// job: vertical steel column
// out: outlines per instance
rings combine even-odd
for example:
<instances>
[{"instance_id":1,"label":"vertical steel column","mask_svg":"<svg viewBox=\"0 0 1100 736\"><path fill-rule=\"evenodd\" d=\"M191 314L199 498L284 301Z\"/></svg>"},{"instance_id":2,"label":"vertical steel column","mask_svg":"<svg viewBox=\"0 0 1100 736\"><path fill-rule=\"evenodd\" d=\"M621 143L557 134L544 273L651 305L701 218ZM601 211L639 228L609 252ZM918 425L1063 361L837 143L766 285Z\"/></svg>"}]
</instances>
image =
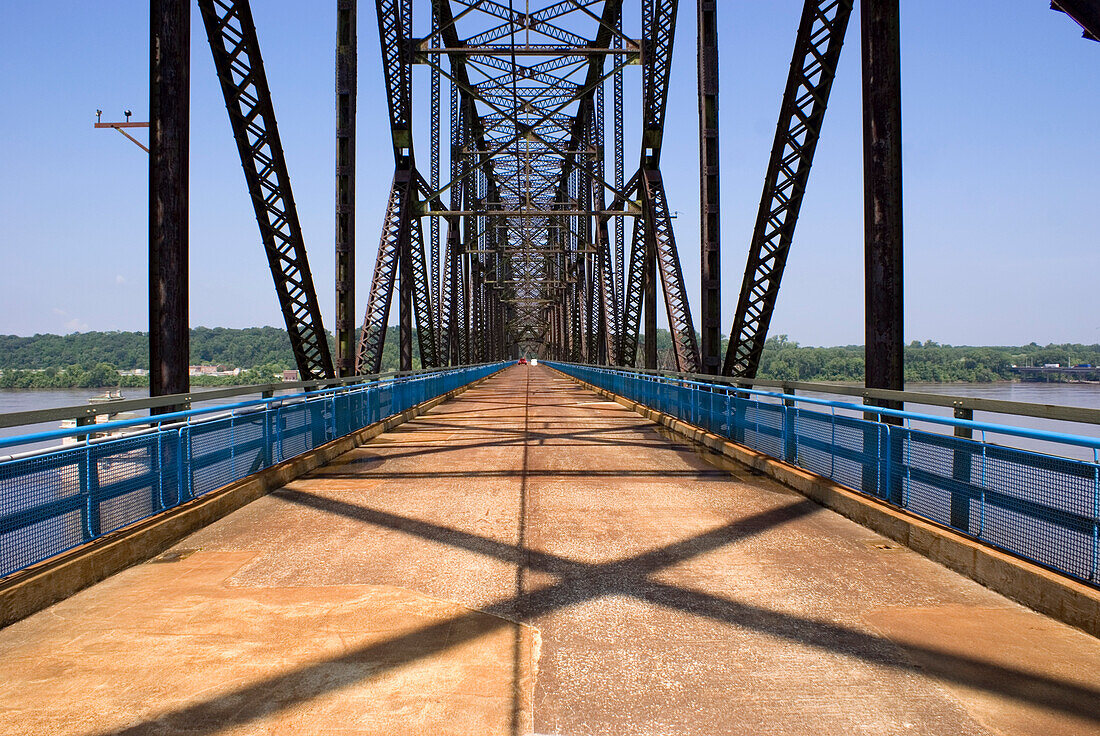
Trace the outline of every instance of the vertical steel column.
<instances>
[{"instance_id":1,"label":"vertical steel column","mask_svg":"<svg viewBox=\"0 0 1100 736\"><path fill-rule=\"evenodd\" d=\"M337 0L336 99L336 212L335 254L336 262L335 282L336 302L336 367L339 376L349 376L355 373L356 330L355 317L355 198L357 58L357 0Z\"/></svg>"},{"instance_id":2,"label":"vertical steel column","mask_svg":"<svg viewBox=\"0 0 1100 736\"><path fill-rule=\"evenodd\" d=\"M972 470L972 456L968 448L956 447L953 452L952 465L952 477L957 483L950 496L950 525L965 532L970 533L970 494L968 493L971 482ZM956 405L953 412L954 418L969 421L974 419L973 410ZM968 440L973 438L973 430L966 427L956 427L953 436Z\"/></svg>"},{"instance_id":3,"label":"vertical steel column","mask_svg":"<svg viewBox=\"0 0 1100 736\"><path fill-rule=\"evenodd\" d=\"M430 139L429 185L433 192L439 189L441 164L441 74L438 68L432 67L430 71ZM443 301L440 282L441 252L440 222L438 217L431 217L429 224L430 230L429 275L429 293L433 304L440 305ZM438 7L433 3L432 14L432 35L430 40L433 45L440 45ZM433 316L438 335L442 311ZM446 357L441 355L439 359L446 361Z\"/></svg>"},{"instance_id":4,"label":"vertical steel column","mask_svg":"<svg viewBox=\"0 0 1100 736\"><path fill-rule=\"evenodd\" d=\"M717 0L698 0L698 78L700 141L701 259L701 352L700 369L702 373L719 374L721 369L721 279L720 264L719 129L719 74L717 20Z\"/></svg>"},{"instance_id":5,"label":"vertical steel column","mask_svg":"<svg viewBox=\"0 0 1100 736\"><path fill-rule=\"evenodd\" d=\"M188 244L189 105L190 2L185 0L150 0L150 145L149 168L149 310L150 396L184 393L189 390ZM177 407L165 407L153 413L169 411Z\"/></svg>"},{"instance_id":6,"label":"vertical steel column","mask_svg":"<svg viewBox=\"0 0 1100 736\"><path fill-rule=\"evenodd\" d=\"M614 164L614 183L616 190L622 191L624 186L624 75L621 66L624 57L616 54L614 61L616 70L613 77L613 132ZM620 217L616 219L615 252L615 272L617 280L615 292L625 296L627 283L625 245L625 218ZM622 47L622 38L616 33L615 40L616 47ZM617 20L617 31L622 32L621 15ZM623 361L623 356L619 355L619 360Z\"/></svg>"},{"instance_id":7,"label":"vertical steel column","mask_svg":"<svg viewBox=\"0 0 1100 736\"><path fill-rule=\"evenodd\" d=\"M904 388L903 331L903 269L902 156L899 0L863 0L861 9L863 77L865 222L866 387L900 390ZM900 408L900 402L878 402L879 405Z\"/></svg>"}]
</instances>

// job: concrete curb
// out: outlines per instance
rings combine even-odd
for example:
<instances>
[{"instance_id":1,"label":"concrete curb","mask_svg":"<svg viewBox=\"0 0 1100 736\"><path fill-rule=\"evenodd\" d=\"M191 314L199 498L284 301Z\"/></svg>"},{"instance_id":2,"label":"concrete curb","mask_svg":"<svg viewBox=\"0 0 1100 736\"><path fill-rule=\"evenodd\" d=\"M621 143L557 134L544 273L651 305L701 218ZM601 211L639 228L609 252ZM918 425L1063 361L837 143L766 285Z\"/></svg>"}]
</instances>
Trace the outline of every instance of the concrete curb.
<instances>
[{"instance_id":1,"label":"concrete curb","mask_svg":"<svg viewBox=\"0 0 1100 736\"><path fill-rule=\"evenodd\" d=\"M559 371L563 375L601 396L612 400L685 438L769 476L814 501L1022 604L1100 638L1100 591L1055 572L992 547L957 532L841 486L828 479L748 448Z\"/></svg>"},{"instance_id":2,"label":"concrete curb","mask_svg":"<svg viewBox=\"0 0 1100 736\"><path fill-rule=\"evenodd\" d=\"M495 373L412 407L400 414L376 423L204 495L189 502L113 532L0 579L0 628L13 623L72 595L128 567L154 557L192 533L389 430L418 416L488 379Z\"/></svg>"}]
</instances>

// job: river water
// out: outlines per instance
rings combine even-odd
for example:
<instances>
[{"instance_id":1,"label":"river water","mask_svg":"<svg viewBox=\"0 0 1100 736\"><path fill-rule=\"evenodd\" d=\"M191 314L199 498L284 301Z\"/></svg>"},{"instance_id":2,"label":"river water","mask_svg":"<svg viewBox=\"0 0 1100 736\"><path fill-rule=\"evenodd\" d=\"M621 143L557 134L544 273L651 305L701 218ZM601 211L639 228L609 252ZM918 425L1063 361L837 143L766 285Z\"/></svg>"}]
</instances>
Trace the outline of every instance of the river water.
<instances>
[{"instance_id":1,"label":"river water","mask_svg":"<svg viewBox=\"0 0 1100 736\"><path fill-rule=\"evenodd\" d=\"M1033 403L1061 405L1100 409L1100 384L1080 383L1028 383L1001 382L986 384L908 384L908 391ZM88 398L103 395L103 389L70 389L66 390L0 390L0 414L61 407L86 405ZM984 413L977 412L974 420L1093 437L1100 437L1100 426ZM1051 453L1055 449L1045 443L1017 438L1000 437L990 434L988 440ZM15 436L58 429L59 424L54 423L19 427L0 428L0 437ZM941 416L951 416L951 408L910 404L905 407L910 411ZM1071 448L1059 445L1057 453L1089 460L1093 459L1092 451L1086 448ZM240 396L196 404L196 408L234 403L256 397ZM149 394L146 388L123 389L125 398L144 398ZM807 394L817 398L827 398L850 403L858 403L858 399L841 395Z\"/></svg>"}]
</instances>

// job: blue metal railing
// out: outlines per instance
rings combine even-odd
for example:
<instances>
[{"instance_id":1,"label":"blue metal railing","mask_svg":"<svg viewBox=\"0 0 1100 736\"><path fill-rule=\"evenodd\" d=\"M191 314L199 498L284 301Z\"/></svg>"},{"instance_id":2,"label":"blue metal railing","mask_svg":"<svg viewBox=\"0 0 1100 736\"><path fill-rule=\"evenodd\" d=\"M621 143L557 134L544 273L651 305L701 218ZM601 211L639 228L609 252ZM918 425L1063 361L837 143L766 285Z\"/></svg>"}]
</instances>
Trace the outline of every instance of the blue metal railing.
<instances>
[{"instance_id":1,"label":"blue metal railing","mask_svg":"<svg viewBox=\"0 0 1100 736\"><path fill-rule=\"evenodd\" d=\"M103 535L186 502L235 481L498 371L505 363L451 369L279 397L0 439L0 448L52 440L108 434L106 438L31 453L0 462L0 576L4 576Z\"/></svg>"},{"instance_id":2,"label":"blue metal railing","mask_svg":"<svg viewBox=\"0 0 1100 736\"><path fill-rule=\"evenodd\" d=\"M771 456L829 478L849 488L884 501L1092 585L1100 585L1100 439L894 410L615 369L547 362L561 372ZM987 433L1092 449L1092 462L986 442ZM965 438L913 426L913 422L973 430L976 439ZM900 425L881 421L886 416L902 421Z\"/></svg>"}]
</instances>

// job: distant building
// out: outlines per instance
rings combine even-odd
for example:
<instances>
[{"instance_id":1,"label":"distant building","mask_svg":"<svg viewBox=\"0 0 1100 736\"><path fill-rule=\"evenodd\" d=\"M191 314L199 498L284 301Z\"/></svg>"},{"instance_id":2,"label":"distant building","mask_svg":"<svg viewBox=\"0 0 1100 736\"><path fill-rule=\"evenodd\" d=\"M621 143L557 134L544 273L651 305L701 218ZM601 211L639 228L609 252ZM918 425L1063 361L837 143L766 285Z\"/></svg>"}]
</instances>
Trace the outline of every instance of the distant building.
<instances>
[{"instance_id":1,"label":"distant building","mask_svg":"<svg viewBox=\"0 0 1100 736\"><path fill-rule=\"evenodd\" d=\"M295 370L284 370L282 373L282 381L287 382L295 382L300 380L300 376L299 371Z\"/></svg>"},{"instance_id":2,"label":"distant building","mask_svg":"<svg viewBox=\"0 0 1100 736\"><path fill-rule=\"evenodd\" d=\"M189 376L236 376L241 372L239 368L231 369L224 365L191 365L189 368Z\"/></svg>"}]
</instances>

